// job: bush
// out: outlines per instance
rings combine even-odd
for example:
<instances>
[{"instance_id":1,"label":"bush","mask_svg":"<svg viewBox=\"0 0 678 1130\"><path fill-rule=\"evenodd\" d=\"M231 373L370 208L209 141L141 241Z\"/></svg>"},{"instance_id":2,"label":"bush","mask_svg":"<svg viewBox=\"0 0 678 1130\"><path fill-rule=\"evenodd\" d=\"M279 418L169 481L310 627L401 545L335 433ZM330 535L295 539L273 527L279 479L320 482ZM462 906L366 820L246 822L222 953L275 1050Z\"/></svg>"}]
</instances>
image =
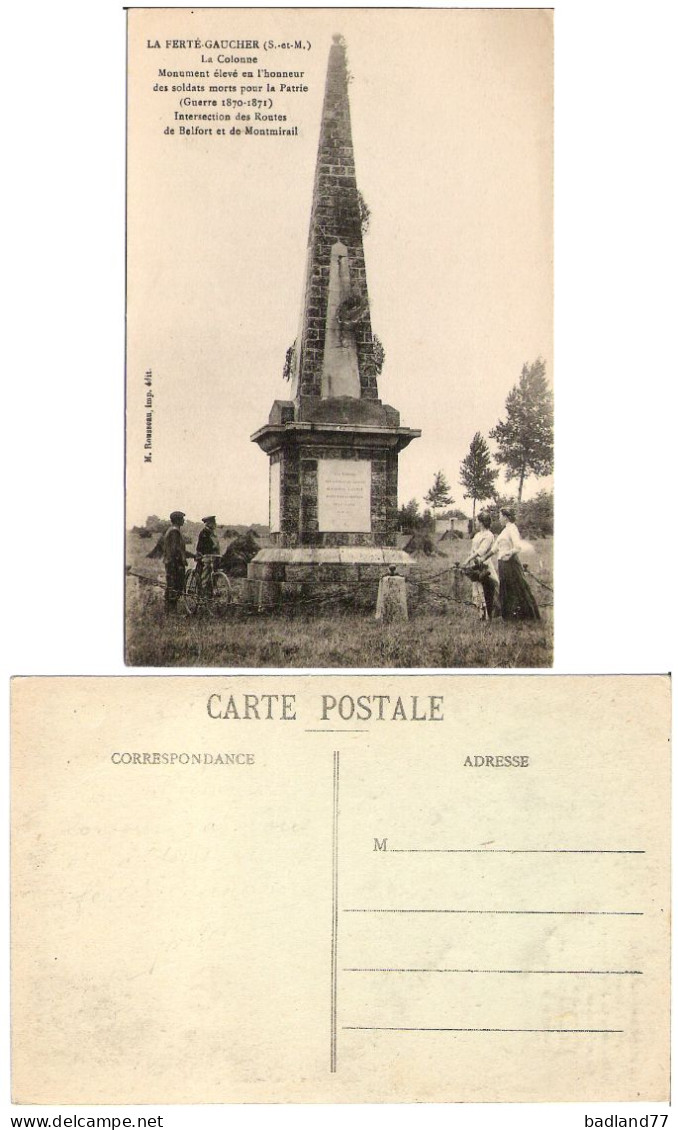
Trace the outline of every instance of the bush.
<instances>
[{"instance_id":1,"label":"bush","mask_svg":"<svg viewBox=\"0 0 678 1130\"><path fill-rule=\"evenodd\" d=\"M522 503L520 510L519 526L522 534L533 538L540 537L549 537L553 535L554 523L553 492L542 491L533 499Z\"/></svg>"},{"instance_id":2,"label":"bush","mask_svg":"<svg viewBox=\"0 0 678 1130\"><path fill-rule=\"evenodd\" d=\"M248 533L237 537L228 547L221 557L220 566L230 577L243 577L247 575L247 565L258 552L260 547L256 538L249 530Z\"/></svg>"}]
</instances>

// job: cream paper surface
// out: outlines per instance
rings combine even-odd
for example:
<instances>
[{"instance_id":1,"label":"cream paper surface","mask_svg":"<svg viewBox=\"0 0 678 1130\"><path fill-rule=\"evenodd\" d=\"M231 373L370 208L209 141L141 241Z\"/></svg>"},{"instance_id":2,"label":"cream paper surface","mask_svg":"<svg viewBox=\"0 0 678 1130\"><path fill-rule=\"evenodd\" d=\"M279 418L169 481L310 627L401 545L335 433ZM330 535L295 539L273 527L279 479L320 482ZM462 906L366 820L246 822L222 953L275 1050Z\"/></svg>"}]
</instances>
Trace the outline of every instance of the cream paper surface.
<instances>
[{"instance_id":1,"label":"cream paper surface","mask_svg":"<svg viewBox=\"0 0 678 1130\"><path fill-rule=\"evenodd\" d=\"M78 678L16 679L13 684L13 1095L18 1103L109 1103L662 1100L668 1098L668 938L669 680L661 677L255 676L238 677Z\"/></svg>"}]
</instances>

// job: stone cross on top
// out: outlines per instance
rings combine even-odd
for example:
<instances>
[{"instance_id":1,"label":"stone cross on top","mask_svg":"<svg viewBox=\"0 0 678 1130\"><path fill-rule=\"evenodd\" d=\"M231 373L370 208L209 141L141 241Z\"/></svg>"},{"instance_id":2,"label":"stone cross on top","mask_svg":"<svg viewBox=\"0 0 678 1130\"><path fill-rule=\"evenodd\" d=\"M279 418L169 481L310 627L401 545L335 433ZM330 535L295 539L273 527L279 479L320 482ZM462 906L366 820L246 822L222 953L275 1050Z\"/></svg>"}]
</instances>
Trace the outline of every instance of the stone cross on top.
<instances>
[{"instance_id":1,"label":"stone cross on top","mask_svg":"<svg viewBox=\"0 0 678 1130\"><path fill-rule=\"evenodd\" d=\"M370 317L362 233L364 205L357 187L348 95L348 80L345 45L341 36L335 35L330 51L317 158L308 244L305 291L300 332L293 348L291 371L294 398L301 410L298 414L303 419L305 398L328 399L343 397L378 399L377 374Z\"/></svg>"}]
</instances>

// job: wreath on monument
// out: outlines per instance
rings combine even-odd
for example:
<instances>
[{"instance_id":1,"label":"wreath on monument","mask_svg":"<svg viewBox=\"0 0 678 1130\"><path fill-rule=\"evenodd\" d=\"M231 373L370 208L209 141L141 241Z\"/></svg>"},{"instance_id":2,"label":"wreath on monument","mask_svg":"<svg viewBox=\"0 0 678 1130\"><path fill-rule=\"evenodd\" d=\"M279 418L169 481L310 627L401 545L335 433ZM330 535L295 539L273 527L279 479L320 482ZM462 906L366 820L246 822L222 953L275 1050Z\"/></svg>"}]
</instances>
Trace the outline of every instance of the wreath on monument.
<instances>
[{"instance_id":1,"label":"wreath on monument","mask_svg":"<svg viewBox=\"0 0 678 1130\"><path fill-rule=\"evenodd\" d=\"M361 229L362 234L365 235L369 228L371 213L368 205L359 189L356 189Z\"/></svg>"},{"instance_id":2,"label":"wreath on monument","mask_svg":"<svg viewBox=\"0 0 678 1130\"><path fill-rule=\"evenodd\" d=\"M351 295L338 306L336 317L338 324L343 328L350 328L355 326L364 320L368 313L369 307L367 298L360 295Z\"/></svg>"},{"instance_id":3,"label":"wreath on monument","mask_svg":"<svg viewBox=\"0 0 678 1130\"><path fill-rule=\"evenodd\" d=\"M296 348L296 341L286 350L285 360L283 368L283 379L286 381L291 381L295 370L297 361Z\"/></svg>"},{"instance_id":4,"label":"wreath on monument","mask_svg":"<svg viewBox=\"0 0 678 1130\"><path fill-rule=\"evenodd\" d=\"M382 372L385 361L385 350L381 341L373 331L372 337L373 349L373 355L375 368L378 375Z\"/></svg>"}]
</instances>

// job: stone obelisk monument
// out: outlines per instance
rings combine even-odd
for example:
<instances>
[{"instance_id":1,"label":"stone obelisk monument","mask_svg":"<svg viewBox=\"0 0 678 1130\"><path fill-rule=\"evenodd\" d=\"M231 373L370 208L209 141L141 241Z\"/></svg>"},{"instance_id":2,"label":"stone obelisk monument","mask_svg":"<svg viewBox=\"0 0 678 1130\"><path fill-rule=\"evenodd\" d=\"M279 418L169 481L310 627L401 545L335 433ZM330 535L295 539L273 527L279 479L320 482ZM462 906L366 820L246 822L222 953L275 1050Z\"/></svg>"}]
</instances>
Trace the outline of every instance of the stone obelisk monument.
<instances>
[{"instance_id":1,"label":"stone obelisk monument","mask_svg":"<svg viewBox=\"0 0 678 1130\"><path fill-rule=\"evenodd\" d=\"M266 598L275 597L277 587L284 584L288 593L297 586L379 579L391 564L404 570L412 559L396 545L398 455L421 431L401 426L398 410L380 401L377 384L378 364L371 324L363 244L361 198L357 188L348 96L345 45L336 35L330 52L318 150L308 244L305 290L299 335L287 354L286 373L291 381L291 400L275 401L266 424L251 437L270 458L270 524L272 548L261 550L248 567L249 581L270 587Z\"/></svg>"}]
</instances>

